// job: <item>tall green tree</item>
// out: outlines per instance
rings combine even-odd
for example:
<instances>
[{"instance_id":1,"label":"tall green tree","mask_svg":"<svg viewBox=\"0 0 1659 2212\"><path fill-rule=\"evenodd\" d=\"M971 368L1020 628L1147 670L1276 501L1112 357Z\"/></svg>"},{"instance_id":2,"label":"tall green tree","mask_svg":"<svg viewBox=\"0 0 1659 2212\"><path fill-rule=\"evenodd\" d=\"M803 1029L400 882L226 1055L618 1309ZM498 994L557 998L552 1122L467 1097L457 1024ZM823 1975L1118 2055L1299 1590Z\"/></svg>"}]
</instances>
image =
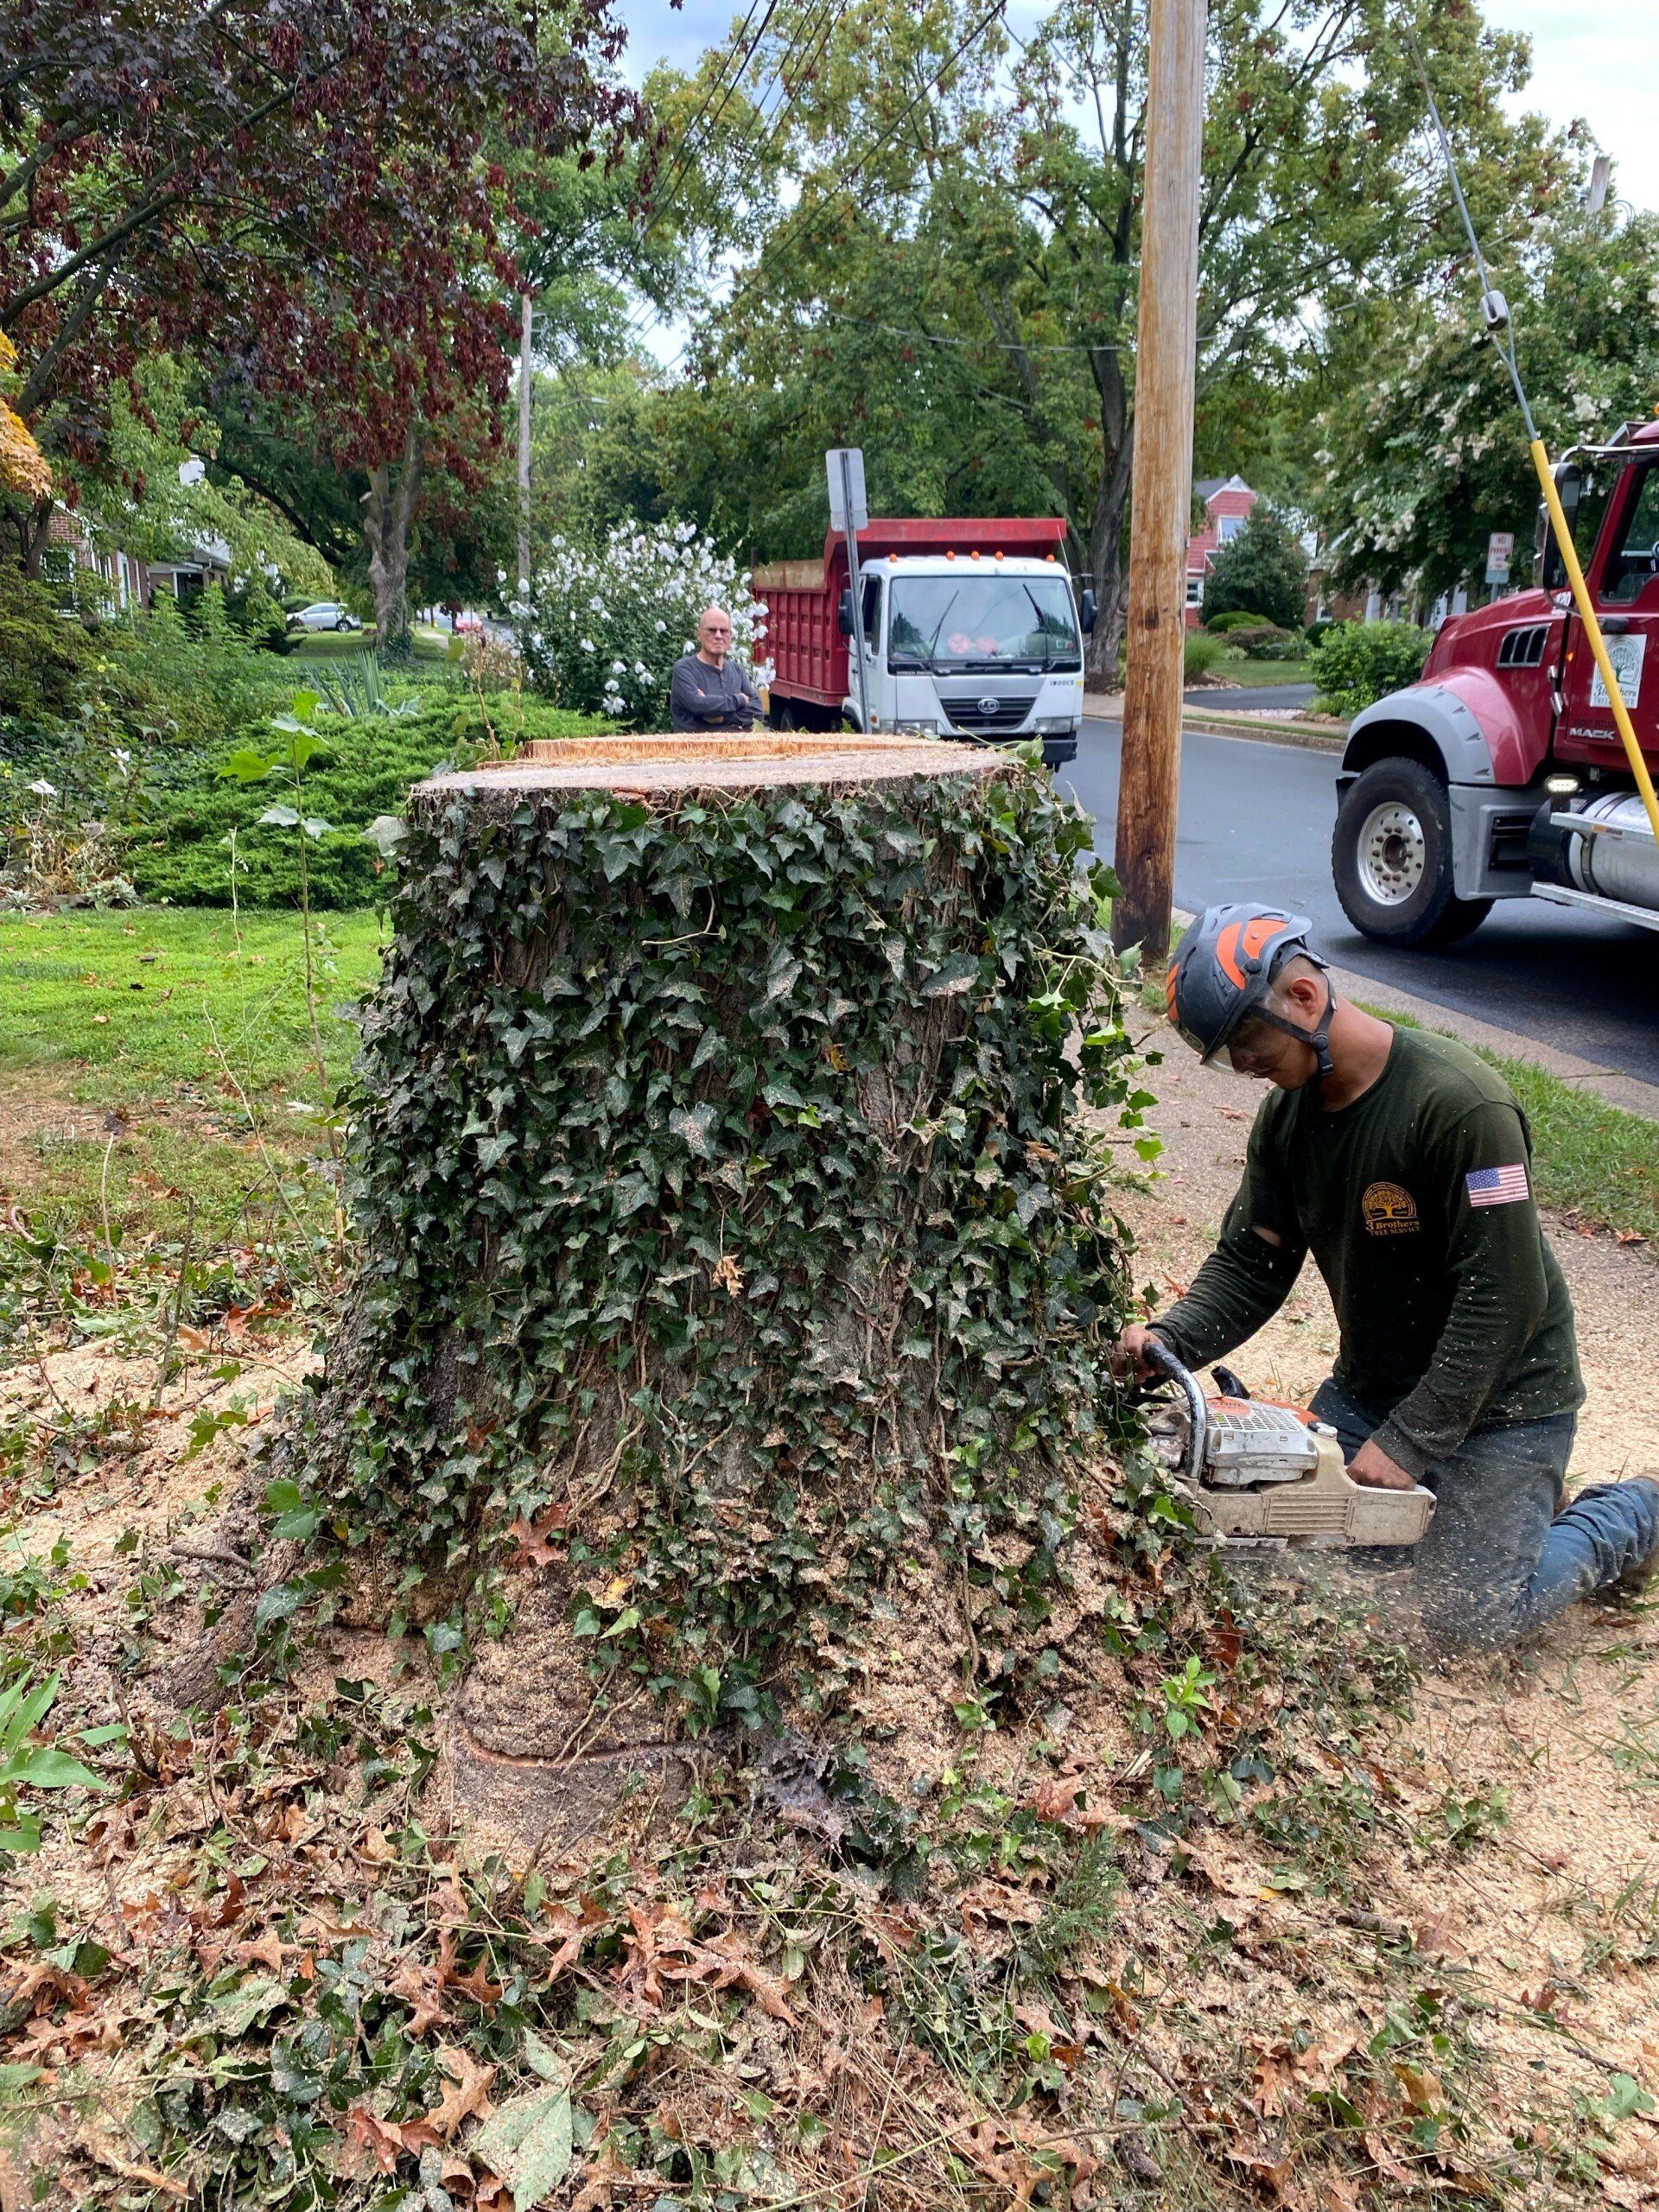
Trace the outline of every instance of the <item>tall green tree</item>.
<instances>
[{"instance_id":1,"label":"tall green tree","mask_svg":"<svg viewBox=\"0 0 1659 2212\"><path fill-rule=\"evenodd\" d=\"M1335 332L1322 382L1327 397L1316 436L1319 487L1312 501L1338 585L1418 589L1425 598L1483 578L1488 536L1510 531L1522 548L1530 543L1539 493L1508 372L1481 326L1473 272L1458 263L1427 297L1369 301ZM1540 225L1522 250L1494 248L1493 273L1510 302L1520 361L1538 425L1553 454L1607 437L1624 420L1649 417L1659 396L1659 214L1626 213L1611 203L1599 214L1562 207Z\"/></svg>"},{"instance_id":2,"label":"tall green tree","mask_svg":"<svg viewBox=\"0 0 1659 2212\"><path fill-rule=\"evenodd\" d=\"M791 550L823 524L817 454L827 443L863 443L876 497L925 512L1042 507L1064 513L1106 613L1090 650L1097 671L1114 664L1126 594L1124 553L1134 450L1135 334L1146 66L1145 0L1061 0L1023 44L975 0L854 0L814 50L812 0L791 0L771 12L741 98L710 101L692 152L700 234L733 274L723 301L700 321L687 364L712 424L739 416L736 464L770 460L720 499L747 508L757 551ZM1339 303L1413 291L1459 250L1424 123L1423 99L1392 0L1214 0L1211 15L1199 308L1200 410L1231 381L1287 380ZM1511 121L1502 102L1528 75L1527 42L1487 27L1471 0L1411 0L1408 13L1424 45L1479 219L1494 238L1509 238L1577 181L1579 155L1535 117ZM720 60L709 57L700 89L715 93Z\"/></svg>"}]
</instances>

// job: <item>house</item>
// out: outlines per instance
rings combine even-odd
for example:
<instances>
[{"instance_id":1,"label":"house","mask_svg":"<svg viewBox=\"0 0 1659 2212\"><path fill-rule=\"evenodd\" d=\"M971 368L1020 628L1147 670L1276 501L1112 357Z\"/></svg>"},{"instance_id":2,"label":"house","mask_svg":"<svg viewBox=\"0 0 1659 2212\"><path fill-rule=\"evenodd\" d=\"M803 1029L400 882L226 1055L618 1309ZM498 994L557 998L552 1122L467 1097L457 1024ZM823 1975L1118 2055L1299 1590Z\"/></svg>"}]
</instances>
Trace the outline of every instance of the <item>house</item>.
<instances>
[{"instance_id":1,"label":"house","mask_svg":"<svg viewBox=\"0 0 1659 2212\"><path fill-rule=\"evenodd\" d=\"M1217 548L1240 531L1260 497L1238 474L1229 477L1198 480L1193 486L1195 498L1202 501L1207 512L1205 526L1189 536L1186 552L1185 619L1188 627L1198 627L1201 620L1205 577Z\"/></svg>"},{"instance_id":2,"label":"house","mask_svg":"<svg viewBox=\"0 0 1659 2212\"><path fill-rule=\"evenodd\" d=\"M186 604L212 582L228 587L232 575L232 550L219 537L207 537L177 554L147 559L129 553L111 543L105 533L92 531L80 515L59 505L50 518L41 573L47 582L67 584L80 572L97 575L123 613L130 606L150 607L158 591Z\"/></svg>"}]
</instances>

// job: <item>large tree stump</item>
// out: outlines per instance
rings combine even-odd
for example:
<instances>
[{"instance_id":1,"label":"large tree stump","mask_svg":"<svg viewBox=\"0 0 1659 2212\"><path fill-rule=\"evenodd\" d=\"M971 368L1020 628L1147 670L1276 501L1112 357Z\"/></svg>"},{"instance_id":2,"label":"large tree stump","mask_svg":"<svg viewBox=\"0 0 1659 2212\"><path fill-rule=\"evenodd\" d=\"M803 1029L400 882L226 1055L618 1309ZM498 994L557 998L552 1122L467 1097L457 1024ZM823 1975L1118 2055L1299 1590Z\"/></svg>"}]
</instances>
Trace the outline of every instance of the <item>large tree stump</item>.
<instances>
[{"instance_id":1,"label":"large tree stump","mask_svg":"<svg viewBox=\"0 0 1659 2212\"><path fill-rule=\"evenodd\" d=\"M504 1639L482 1635L458 1715L456 1783L464 1796L495 1770L555 1827L561 1772L582 1805L597 1766L683 1775L685 1736L778 1711L830 1713L857 1692L873 1623L927 1591L934 1656L1007 1693L1062 1577L1083 1459L1097 1450L1122 1268L1079 1104L1121 1092L1122 1037L1096 899L1077 865L1089 830L1039 772L996 753L926 741L756 738L538 745L530 758L432 779L411 794L392 948L365 1022L353 1143L361 1267L321 1385L284 1457L344 1539L426 1579L439 1611L487 1564L512 1614Z\"/></svg>"}]
</instances>

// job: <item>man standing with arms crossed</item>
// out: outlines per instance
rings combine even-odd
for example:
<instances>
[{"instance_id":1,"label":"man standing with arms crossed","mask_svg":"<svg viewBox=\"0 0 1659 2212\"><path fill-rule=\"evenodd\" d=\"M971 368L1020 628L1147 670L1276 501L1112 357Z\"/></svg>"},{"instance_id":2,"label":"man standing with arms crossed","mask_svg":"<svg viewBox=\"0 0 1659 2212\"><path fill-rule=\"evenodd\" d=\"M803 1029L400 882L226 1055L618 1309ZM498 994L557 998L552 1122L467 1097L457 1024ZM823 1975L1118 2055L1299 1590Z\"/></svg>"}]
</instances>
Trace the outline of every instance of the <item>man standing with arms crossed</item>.
<instances>
[{"instance_id":1,"label":"man standing with arms crossed","mask_svg":"<svg viewBox=\"0 0 1659 2212\"><path fill-rule=\"evenodd\" d=\"M1154 1333L1190 1369L1219 1358L1256 1332L1283 1303L1311 1251L1330 1291L1341 1336L1337 1367L1313 1399L1313 1412L1337 1430L1354 1481L1382 1487L1429 1486L1438 1503L1427 1535L1409 1556L1425 1624L1444 1642L1492 1648L1518 1640L1582 1597L1637 1590L1659 1564L1659 1483L1649 1478L1590 1487L1565 1502L1564 1477L1583 1393L1567 1284L1541 1231L1530 1185L1530 1135L1518 1104L1495 1071L1455 1040L1392 1026L1336 997L1323 963L1309 952L1307 919L1271 906L1230 905L1210 908L1192 925L1167 975L1170 1019L1206 1062L1225 1052L1235 1071L1274 1085L1252 1128L1243 1178L1211 1252L1185 1295L1147 1328L1128 1327L1118 1341L1122 1363L1145 1375L1144 1341Z\"/></svg>"},{"instance_id":2,"label":"man standing with arms crossed","mask_svg":"<svg viewBox=\"0 0 1659 2212\"><path fill-rule=\"evenodd\" d=\"M689 734L748 729L760 713L760 699L741 665L732 655L733 626L729 613L720 607L709 607L699 620L697 651L681 656L673 667L670 697L671 725L676 731Z\"/></svg>"}]
</instances>

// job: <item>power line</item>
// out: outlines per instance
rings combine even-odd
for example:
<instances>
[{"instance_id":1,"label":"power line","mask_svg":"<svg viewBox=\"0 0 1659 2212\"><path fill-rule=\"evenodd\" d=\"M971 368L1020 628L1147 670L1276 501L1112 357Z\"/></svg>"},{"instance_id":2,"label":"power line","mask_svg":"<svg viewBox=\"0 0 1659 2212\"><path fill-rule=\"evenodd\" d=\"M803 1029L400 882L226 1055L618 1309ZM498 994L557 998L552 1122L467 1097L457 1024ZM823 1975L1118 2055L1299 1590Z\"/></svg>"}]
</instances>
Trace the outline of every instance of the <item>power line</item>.
<instances>
[{"instance_id":1,"label":"power line","mask_svg":"<svg viewBox=\"0 0 1659 2212\"><path fill-rule=\"evenodd\" d=\"M970 29L947 59L880 135L846 170L840 182L846 188L857 182L870 161L885 148L926 99L942 87L944 79L966 51L1002 13L1007 0L993 0L993 4ZM737 286L724 304L728 312L760 280L762 272L760 264ZM810 221L823 215L831 204L825 200L815 210L792 212L779 227L780 232L798 218ZM664 366L671 370L683 358L689 346L689 340Z\"/></svg>"},{"instance_id":2,"label":"power line","mask_svg":"<svg viewBox=\"0 0 1659 2212\"><path fill-rule=\"evenodd\" d=\"M818 312L830 318L894 336L939 346L1014 352L1052 352L1091 355L1097 353L1116 353L1123 349L1116 342L1009 340L940 335L856 316L819 303Z\"/></svg>"},{"instance_id":3,"label":"power line","mask_svg":"<svg viewBox=\"0 0 1659 2212\"><path fill-rule=\"evenodd\" d=\"M682 138L679 161L668 183L663 201L652 215L642 233L642 244L671 205L676 188L688 168L696 133L716 93L725 81L728 63L736 54L736 48L745 37L760 4L760 0L752 0L731 47L727 49L698 110ZM721 109L742 73L775 9L778 0L767 0L766 11L754 38L740 60L730 86L727 86Z\"/></svg>"},{"instance_id":4,"label":"power line","mask_svg":"<svg viewBox=\"0 0 1659 2212\"><path fill-rule=\"evenodd\" d=\"M836 0L820 0L799 22L772 73L771 87L763 86L758 96L753 123L739 134L731 151L741 163L743 181L752 176L760 158L779 141L784 120L800 88L822 58L837 19ZM624 343L633 344L652 326L668 321L667 312L648 302L630 318ZM777 3L773 0L705 135L705 145L763 34ZM676 180L688 170L692 156L691 133L708 105L707 100L682 143L682 156ZM668 212L672 201L672 179L670 195L653 214L642 234L642 243ZM786 79L792 62L801 73L792 90ZM765 104L770 87L779 94L769 115Z\"/></svg>"}]
</instances>

